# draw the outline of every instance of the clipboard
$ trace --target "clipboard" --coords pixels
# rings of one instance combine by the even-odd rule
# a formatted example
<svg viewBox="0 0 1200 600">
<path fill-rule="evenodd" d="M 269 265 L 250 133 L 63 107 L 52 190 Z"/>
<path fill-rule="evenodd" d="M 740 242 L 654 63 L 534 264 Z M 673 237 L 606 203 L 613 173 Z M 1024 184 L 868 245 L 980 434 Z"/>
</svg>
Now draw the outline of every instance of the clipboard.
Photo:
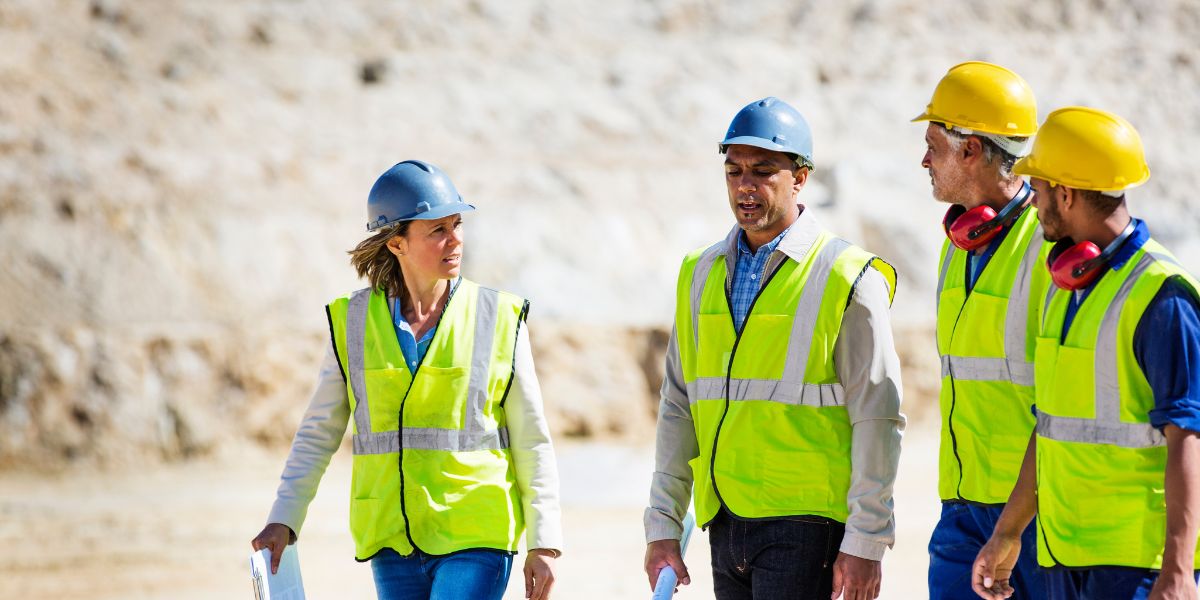
<svg viewBox="0 0 1200 600">
<path fill-rule="evenodd" d="M 269 549 L 262 549 L 251 554 L 250 559 L 250 571 L 255 600 L 306 600 L 299 565 L 298 552 L 294 544 L 285 547 L 280 560 L 277 573 L 270 574 L 271 554 Z"/>
</svg>

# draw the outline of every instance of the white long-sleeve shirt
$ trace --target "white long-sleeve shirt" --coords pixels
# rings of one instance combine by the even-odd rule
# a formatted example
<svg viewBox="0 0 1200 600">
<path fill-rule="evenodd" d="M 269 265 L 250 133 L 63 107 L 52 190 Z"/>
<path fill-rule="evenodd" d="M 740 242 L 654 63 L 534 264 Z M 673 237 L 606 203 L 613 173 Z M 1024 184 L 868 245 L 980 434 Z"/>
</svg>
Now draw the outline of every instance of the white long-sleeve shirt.
<svg viewBox="0 0 1200 600">
<path fill-rule="evenodd" d="M 563 547 L 558 473 L 529 340 L 528 325 L 524 323 L 518 333 L 514 355 L 514 379 L 504 406 L 509 436 L 510 451 L 527 528 L 526 539 L 528 549 L 543 548 L 561 552 Z M 340 445 L 350 418 L 349 400 L 341 369 L 331 344 L 321 365 L 318 383 L 294 439 L 267 522 L 285 524 L 298 536 L 319 483 L 332 456 Z"/>
<path fill-rule="evenodd" d="M 843 316 L 841 329 L 834 350 L 835 371 L 843 386 L 851 425 L 851 479 L 846 501 L 849 513 L 840 551 L 863 558 L 879 560 L 896 539 L 892 495 L 905 419 L 900 412 L 901 390 L 900 366 L 890 325 L 888 283 L 876 269 L 867 269 L 857 284 Z M 673 329 L 667 352 L 665 378 L 662 386 L 656 441 L 656 464 L 651 485 L 650 502 L 643 518 L 647 543 L 663 539 L 679 539 L 692 491 L 693 476 L 687 461 L 700 455 L 677 347 L 677 333 Z M 815 218 L 805 209 L 784 238 L 766 268 L 786 259 L 799 260 L 806 253 L 820 228 Z"/>
</svg>

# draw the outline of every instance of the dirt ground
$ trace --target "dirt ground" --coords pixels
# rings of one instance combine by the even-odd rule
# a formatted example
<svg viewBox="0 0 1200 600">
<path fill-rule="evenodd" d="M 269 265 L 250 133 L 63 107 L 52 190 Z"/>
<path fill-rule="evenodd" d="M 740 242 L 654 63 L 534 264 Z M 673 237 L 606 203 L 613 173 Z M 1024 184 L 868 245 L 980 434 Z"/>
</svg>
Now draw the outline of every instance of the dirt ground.
<svg viewBox="0 0 1200 600">
<path fill-rule="evenodd" d="M 249 539 L 259 530 L 272 499 L 284 454 L 250 449 L 242 460 L 217 460 L 148 468 L 142 471 L 101 472 L 78 469 L 49 476 L 24 473 L 0 474 L 0 598 L 59 598 L 86 597 L 98 600 L 252 598 L 248 572 Z M 567 550 L 560 560 L 555 599 L 646 598 L 650 593 L 640 566 L 644 549 L 641 521 L 653 451 L 651 447 L 566 443 L 559 446 Z M 298 548 L 308 598 L 374 598 L 369 566 L 355 562 L 347 522 L 350 463 L 344 451 L 334 461 L 311 508 Z M 936 494 L 936 430 L 926 427 L 907 432 L 897 488 L 898 541 L 885 560 L 882 598 L 900 599 L 925 597 L 926 541 L 938 513 Z M 676 596 L 681 599 L 712 598 L 706 533 L 698 532 L 686 557 L 694 580 Z M 523 598 L 523 586 L 519 576 L 512 577 L 506 598 Z"/>
</svg>

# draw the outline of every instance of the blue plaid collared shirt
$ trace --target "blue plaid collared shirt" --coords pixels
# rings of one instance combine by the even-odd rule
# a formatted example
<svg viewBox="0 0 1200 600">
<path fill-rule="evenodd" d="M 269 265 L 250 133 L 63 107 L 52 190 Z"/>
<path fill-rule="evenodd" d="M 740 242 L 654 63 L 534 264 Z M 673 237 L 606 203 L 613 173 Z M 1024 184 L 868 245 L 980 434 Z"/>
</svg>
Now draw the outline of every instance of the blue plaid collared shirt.
<svg viewBox="0 0 1200 600">
<path fill-rule="evenodd" d="M 788 231 L 789 227 L 771 241 L 759 247 L 756 252 L 751 253 L 745 239 L 745 232 L 739 232 L 737 248 L 738 254 L 731 287 L 730 300 L 736 331 L 740 332 L 756 295 L 760 287 L 764 269 L 768 259 Z"/>
</svg>

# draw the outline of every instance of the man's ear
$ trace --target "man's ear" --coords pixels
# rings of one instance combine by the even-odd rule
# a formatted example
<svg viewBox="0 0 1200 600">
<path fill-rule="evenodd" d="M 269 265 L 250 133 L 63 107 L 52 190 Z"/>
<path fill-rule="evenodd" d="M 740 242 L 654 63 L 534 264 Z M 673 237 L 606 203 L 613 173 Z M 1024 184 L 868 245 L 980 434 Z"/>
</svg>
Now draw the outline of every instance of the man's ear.
<svg viewBox="0 0 1200 600">
<path fill-rule="evenodd" d="M 804 166 L 796 168 L 795 173 L 795 178 L 793 186 L 793 192 L 797 194 L 799 193 L 806 183 L 810 171 L 808 167 Z"/>
<path fill-rule="evenodd" d="M 1056 198 L 1061 199 L 1063 203 L 1063 210 L 1071 210 L 1076 206 L 1079 196 L 1076 190 L 1060 184 L 1054 187 Z"/>
<path fill-rule="evenodd" d="M 960 149 L 963 161 L 970 161 L 974 159 L 981 159 L 983 156 L 983 144 L 980 138 L 974 135 L 965 137 Z"/>
</svg>

